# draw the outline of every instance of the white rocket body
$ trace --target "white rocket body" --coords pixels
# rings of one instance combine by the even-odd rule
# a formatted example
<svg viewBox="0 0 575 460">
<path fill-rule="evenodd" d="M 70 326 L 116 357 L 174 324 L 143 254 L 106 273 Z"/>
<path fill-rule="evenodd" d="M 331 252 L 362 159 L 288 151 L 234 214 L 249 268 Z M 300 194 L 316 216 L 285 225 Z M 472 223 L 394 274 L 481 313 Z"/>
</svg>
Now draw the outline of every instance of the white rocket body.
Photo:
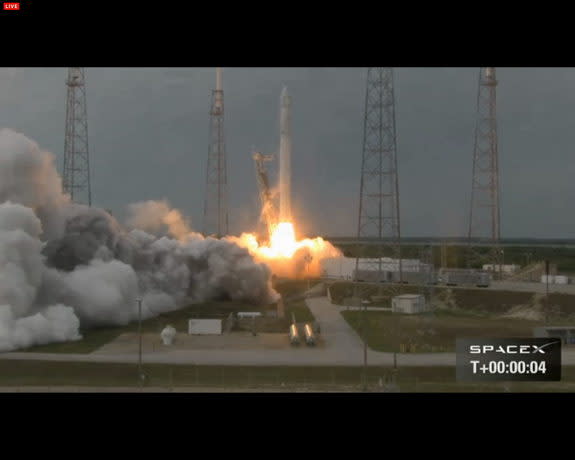
<svg viewBox="0 0 575 460">
<path fill-rule="evenodd" d="M 279 195 L 280 203 L 279 222 L 291 222 L 291 214 L 291 131 L 290 110 L 291 101 L 288 95 L 286 86 L 284 87 L 281 94 L 280 101 L 280 138 L 279 161 Z"/>
</svg>

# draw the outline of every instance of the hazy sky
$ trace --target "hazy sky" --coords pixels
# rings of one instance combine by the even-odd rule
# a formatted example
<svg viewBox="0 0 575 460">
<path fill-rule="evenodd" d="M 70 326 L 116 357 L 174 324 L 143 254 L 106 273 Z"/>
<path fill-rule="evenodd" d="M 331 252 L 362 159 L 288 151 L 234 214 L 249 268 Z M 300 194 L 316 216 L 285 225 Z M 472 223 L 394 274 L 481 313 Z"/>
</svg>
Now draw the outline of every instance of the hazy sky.
<svg viewBox="0 0 575 460">
<path fill-rule="evenodd" d="M 231 231 L 253 230 L 260 209 L 252 153 L 254 147 L 266 153 L 277 152 L 279 139 L 279 98 L 282 86 L 287 85 L 292 101 L 292 201 L 299 224 L 307 234 L 352 235 L 356 232 L 366 68 L 224 68 L 225 128 L 228 159 Z M 200 230 L 202 220 L 211 91 L 215 83 L 215 68 L 87 68 L 86 73 L 93 204 L 111 209 L 116 216 L 123 217 L 127 203 L 151 199 L 166 199 L 190 218 L 194 228 Z M 575 238 L 575 217 L 572 210 L 575 199 L 575 68 L 498 68 L 498 121 L 501 193 L 501 237 L 556 237 Z M 406 236 L 461 236 L 466 233 L 470 192 L 478 68 L 396 68 L 395 73 L 397 139 L 402 234 Z M 23 133 L 56 156 L 57 166 L 61 172 L 63 154 L 67 68 L 0 68 L 0 125 Z"/>
</svg>

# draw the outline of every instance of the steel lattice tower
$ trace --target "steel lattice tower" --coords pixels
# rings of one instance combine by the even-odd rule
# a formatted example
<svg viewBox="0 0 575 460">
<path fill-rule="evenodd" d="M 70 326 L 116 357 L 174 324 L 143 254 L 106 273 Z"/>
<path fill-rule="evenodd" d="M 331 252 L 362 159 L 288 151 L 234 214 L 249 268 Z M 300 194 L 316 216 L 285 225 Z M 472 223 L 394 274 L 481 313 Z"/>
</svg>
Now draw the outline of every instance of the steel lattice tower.
<svg viewBox="0 0 575 460">
<path fill-rule="evenodd" d="M 67 100 L 63 175 L 63 184 L 64 192 L 68 193 L 74 202 L 91 206 L 90 162 L 89 157 L 85 78 L 84 68 L 72 67 L 68 69 L 67 88 Z"/>
<path fill-rule="evenodd" d="M 397 168 L 395 111 L 393 76 L 393 68 L 368 68 L 365 104 L 363 146 L 357 240 L 373 238 L 380 242 L 385 239 L 391 250 L 391 256 L 399 260 L 399 280 L 402 279 L 400 241 L 399 190 Z M 382 266 L 381 257 L 368 269 L 377 270 L 381 275 Z M 365 251 L 356 259 L 356 270 L 358 270 L 359 260 Z"/>
<path fill-rule="evenodd" d="M 221 68 L 216 69 L 216 89 L 212 91 L 212 101 L 210 115 L 210 139 L 206 175 L 206 191 L 204 209 L 204 226 L 203 230 L 205 235 L 216 235 L 218 238 L 228 234 L 227 171 L 224 132 L 224 96 L 222 88 Z"/>
<path fill-rule="evenodd" d="M 479 86 L 477 98 L 477 114 L 473 161 L 472 191 L 468 235 L 470 251 L 469 252 L 468 265 L 479 263 L 483 258 L 483 262 L 497 266 L 501 264 L 500 233 L 500 194 L 496 108 L 496 90 L 497 84 L 495 67 L 482 67 L 479 73 Z M 481 258 L 476 251 L 472 250 L 473 242 L 478 239 L 485 240 L 489 245 L 489 252 L 487 257 Z"/>
<path fill-rule="evenodd" d="M 402 272 L 400 242 L 399 192 L 397 168 L 395 110 L 393 72 L 392 68 L 369 68 L 367 74 L 361 171 L 360 194 L 357 238 L 359 243 L 354 276 L 354 296 L 359 303 L 370 289 L 369 284 L 363 285 L 361 281 L 375 281 L 379 283 L 385 280 L 381 257 L 371 258 L 367 264 L 364 260 L 360 268 L 360 259 L 369 257 L 367 239 L 375 239 L 379 245 L 385 239 L 391 250 L 391 255 L 399 261 L 398 276 L 394 281 L 402 281 Z M 362 376 L 364 391 L 368 386 L 367 363 L 367 337 L 369 333 L 366 320 L 366 305 L 362 310 L 363 366 Z M 390 300 L 399 288 L 388 286 L 386 290 Z M 381 294 L 383 289 L 381 285 L 377 292 Z"/>
</svg>

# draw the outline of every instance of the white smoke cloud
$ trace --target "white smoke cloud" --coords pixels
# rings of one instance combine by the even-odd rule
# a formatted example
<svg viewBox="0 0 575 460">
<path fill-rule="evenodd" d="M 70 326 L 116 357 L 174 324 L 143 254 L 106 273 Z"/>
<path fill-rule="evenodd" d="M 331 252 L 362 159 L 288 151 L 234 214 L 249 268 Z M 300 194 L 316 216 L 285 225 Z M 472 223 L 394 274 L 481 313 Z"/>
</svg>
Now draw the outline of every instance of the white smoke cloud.
<svg viewBox="0 0 575 460">
<path fill-rule="evenodd" d="M 32 346 L 58 342 L 72 341 L 81 339 L 79 332 L 79 321 L 72 308 L 62 305 L 51 306 L 33 315 L 20 318 L 16 316 L 9 305 L 0 305 L 0 351 L 4 352 Z"/>
<path fill-rule="evenodd" d="M 106 262 L 95 259 L 87 266 L 78 266 L 74 271 L 61 273 L 61 281 L 64 286 L 65 292 L 64 298 L 69 305 L 73 305 L 76 313 L 83 324 L 91 326 L 114 325 L 126 325 L 137 316 L 137 308 L 134 302 L 138 295 L 138 281 L 134 270 L 128 265 L 117 260 Z"/>
<path fill-rule="evenodd" d="M 39 344 L 79 339 L 79 322 L 72 308 L 60 304 L 43 308 L 36 304 L 38 292 L 43 282 L 44 260 L 42 253 L 43 244 L 38 238 L 41 232 L 41 223 L 31 209 L 18 204 L 8 202 L 0 204 L 0 351 L 7 351 Z"/>
<path fill-rule="evenodd" d="M 54 159 L 52 155 L 41 150 L 37 144 L 23 135 L 9 129 L 3 128 L 0 131 L 0 203 L 10 201 L 32 208 L 41 219 L 46 237 L 57 236 L 62 230 L 63 220 L 61 214 L 70 202 L 69 197 L 62 192 L 62 183 L 54 165 Z"/>
<path fill-rule="evenodd" d="M 41 255 L 42 244 L 37 237 L 40 231 L 40 222 L 34 214 L 31 209 L 9 203 L 2 203 L 0 207 L 0 305 L 10 305 L 17 316 L 22 316 L 30 312 L 42 281 L 43 259 Z"/>
<path fill-rule="evenodd" d="M 164 201 L 138 203 L 130 207 L 129 232 L 104 210 L 71 203 L 69 197 L 62 192 L 61 180 L 55 169 L 52 155 L 39 149 L 38 145 L 21 134 L 0 128 L 0 351 L 13 350 L 37 344 L 80 339 L 80 328 L 108 325 L 124 325 L 138 318 L 137 298 L 142 297 L 142 317 L 147 318 L 179 308 L 189 302 L 200 302 L 215 298 L 223 298 L 261 303 L 274 302 L 278 296 L 271 286 L 271 272 L 267 266 L 256 262 L 247 250 L 230 241 L 207 238 L 191 231 L 187 220 Z"/>
<path fill-rule="evenodd" d="M 136 203 L 128 205 L 129 214 L 126 223 L 129 228 L 138 229 L 158 235 L 168 234 L 180 240 L 190 237 L 192 233 L 188 220 L 184 218 L 178 210 L 170 208 L 169 204 L 165 200 L 161 201 L 153 201 L 149 201 Z M 201 234 L 193 234 L 196 238 L 201 238 Z"/>
</svg>

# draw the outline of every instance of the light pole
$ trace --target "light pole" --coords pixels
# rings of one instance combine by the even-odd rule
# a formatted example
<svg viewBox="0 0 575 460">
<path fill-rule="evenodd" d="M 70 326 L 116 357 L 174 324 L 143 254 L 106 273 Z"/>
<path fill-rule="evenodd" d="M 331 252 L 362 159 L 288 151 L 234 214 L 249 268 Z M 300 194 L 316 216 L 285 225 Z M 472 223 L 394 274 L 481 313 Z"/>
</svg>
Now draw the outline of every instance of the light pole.
<svg viewBox="0 0 575 460">
<path fill-rule="evenodd" d="M 139 342 L 138 375 L 140 383 L 142 385 L 144 378 L 142 367 L 142 343 L 141 320 L 141 314 L 142 298 L 137 298 L 138 306 L 138 328 Z"/>
<path fill-rule="evenodd" d="M 309 294 L 310 286 L 309 267 L 309 265 L 313 259 L 313 258 L 310 254 L 306 254 L 305 258 L 304 259 L 306 263 L 306 270 L 307 284 L 307 288 Z"/>
<path fill-rule="evenodd" d="M 362 289 L 360 286 L 356 275 L 354 275 L 354 289 L 353 293 L 354 297 L 354 302 L 351 303 L 357 303 L 357 310 L 360 315 L 361 331 L 360 335 L 363 341 L 363 367 L 361 373 L 361 381 L 362 391 L 367 391 L 367 342 L 366 313 L 366 303 L 363 302 L 361 297 Z"/>
<path fill-rule="evenodd" d="M 362 317 L 362 325 L 363 347 L 363 392 L 367 391 L 367 384 L 368 386 L 367 379 L 368 379 L 367 374 L 367 322 L 366 317 L 367 303 L 366 301 L 362 301 L 360 296 L 360 306 L 363 306 L 361 315 Z"/>
<path fill-rule="evenodd" d="M 548 296 L 549 294 L 549 260 L 545 260 L 545 279 L 546 283 L 545 304 L 545 324 L 549 323 L 548 322 L 549 304 Z"/>
</svg>

